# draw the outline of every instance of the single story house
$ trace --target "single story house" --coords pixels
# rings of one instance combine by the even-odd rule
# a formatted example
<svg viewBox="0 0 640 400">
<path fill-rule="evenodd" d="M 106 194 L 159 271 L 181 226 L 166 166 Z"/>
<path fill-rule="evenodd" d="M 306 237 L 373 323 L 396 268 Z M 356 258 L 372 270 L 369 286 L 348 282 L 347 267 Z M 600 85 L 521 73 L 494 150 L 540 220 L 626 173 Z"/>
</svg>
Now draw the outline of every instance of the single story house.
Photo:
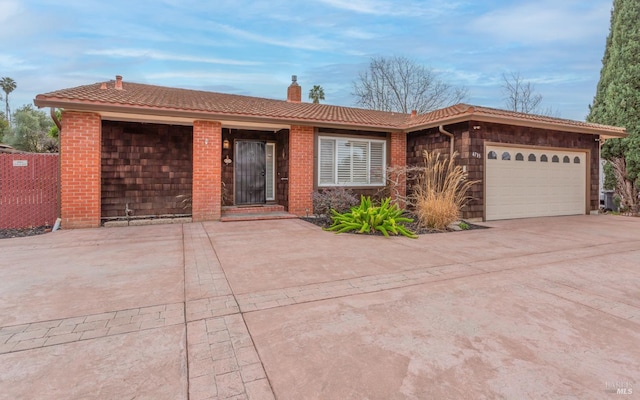
<svg viewBox="0 0 640 400">
<path fill-rule="evenodd" d="M 469 172 L 470 179 L 479 181 L 469 194 L 474 198 L 464 211 L 464 218 L 482 220 L 554 215 L 585 214 L 598 209 L 599 145 L 605 137 L 625 137 L 625 129 L 588 123 L 460 104 L 424 114 L 406 114 L 302 102 L 302 90 L 293 76 L 286 101 L 124 82 L 120 75 L 114 80 L 37 95 L 35 106 L 62 109 L 60 144 L 61 166 L 61 219 L 64 228 L 97 227 L 105 220 L 130 216 L 165 216 L 191 214 L 193 221 L 218 220 L 227 206 L 234 207 L 268 205 L 302 216 L 312 213 L 312 193 L 327 187 L 345 186 L 364 194 L 373 194 L 385 187 L 387 169 L 422 163 L 423 150 L 458 151 L 460 164 Z M 400 192 L 407 190 L 400 182 Z"/>
</svg>

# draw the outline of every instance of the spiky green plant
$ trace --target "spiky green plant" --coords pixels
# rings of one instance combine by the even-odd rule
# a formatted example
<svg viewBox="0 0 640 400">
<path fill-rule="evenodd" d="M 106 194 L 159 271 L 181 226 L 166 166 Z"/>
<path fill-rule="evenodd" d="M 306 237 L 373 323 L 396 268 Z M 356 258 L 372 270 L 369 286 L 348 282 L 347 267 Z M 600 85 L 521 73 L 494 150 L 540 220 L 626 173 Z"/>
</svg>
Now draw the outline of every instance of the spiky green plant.
<svg viewBox="0 0 640 400">
<path fill-rule="evenodd" d="M 325 230 L 341 233 L 349 231 L 353 231 L 357 233 L 373 233 L 378 231 L 388 238 L 390 234 L 397 235 L 402 235 L 411 238 L 417 238 L 417 236 L 403 225 L 414 221 L 413 220 L 402 216 L 403 210 L 399 208 L 397 204 L 390 204 L 391 199 L 387 198 L 378 206 L 374 206 L 370 197 L 361 196 L 361 201 L 359 205 L 352 207 L 350 211 L 345 213 L 339 213 L 332 209 L 332 214 L 333 224 Z"/>
</svg>

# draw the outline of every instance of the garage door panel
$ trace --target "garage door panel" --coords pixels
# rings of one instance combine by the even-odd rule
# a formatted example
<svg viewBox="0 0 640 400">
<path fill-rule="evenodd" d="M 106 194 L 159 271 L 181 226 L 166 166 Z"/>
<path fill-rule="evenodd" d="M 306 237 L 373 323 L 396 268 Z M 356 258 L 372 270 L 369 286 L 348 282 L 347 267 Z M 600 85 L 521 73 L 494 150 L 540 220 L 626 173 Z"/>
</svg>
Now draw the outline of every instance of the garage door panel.
<svg viewBox="0 0 640 400">
<path fill-rule="evenodd" d="M 487 146 L 485 157 L 486 167 L 485 181 L 486 189 L 486 220 L 549 216 L 583 214 L 585 210 L 586 182 L 586 154 L 582 152 L 557 150 L 546 150 L 492 146 Z M 497 155 L 497 159 L 488 159 L 487 156 L 493 150 Z M 504 153 L 508 153 L 512 158 L 506 161 L 501 158 Z M 523 161 L 515 161 L 518 153 L 522 154 Z M 573 162 L 577 156 L 579 163 Z M 570 163 L 564 162 L 567 156 Z"/>
</svg>

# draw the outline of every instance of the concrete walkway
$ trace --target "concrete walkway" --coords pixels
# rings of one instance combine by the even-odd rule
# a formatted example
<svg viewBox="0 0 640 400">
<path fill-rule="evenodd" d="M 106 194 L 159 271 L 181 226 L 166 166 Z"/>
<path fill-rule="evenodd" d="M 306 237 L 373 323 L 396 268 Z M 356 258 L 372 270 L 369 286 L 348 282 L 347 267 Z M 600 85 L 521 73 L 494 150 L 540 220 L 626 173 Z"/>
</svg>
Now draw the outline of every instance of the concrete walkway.
<svg viewBox="0 0 640 400">
<path fill-rule="evenodd" d="M 419 240 L 331 234 L 301 220 L 207 223 L 64 231 L 41 236 L 0 240 L 0 399 L 32 398 L 63 399 L 244 399 L 605 398 L 623 387 L 640 390 L 640 277 L 640 219 L 612 216 L 580 216 L 503 221 L 489 224 L 493 229 L 420 236 Z"/>
</svg>

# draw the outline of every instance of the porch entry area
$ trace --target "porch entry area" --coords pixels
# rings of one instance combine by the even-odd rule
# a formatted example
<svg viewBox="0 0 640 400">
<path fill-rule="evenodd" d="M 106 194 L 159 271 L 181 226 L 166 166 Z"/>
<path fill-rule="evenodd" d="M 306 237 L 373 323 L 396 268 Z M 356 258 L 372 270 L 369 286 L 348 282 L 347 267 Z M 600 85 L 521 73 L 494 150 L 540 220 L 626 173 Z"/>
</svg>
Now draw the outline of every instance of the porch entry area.
<svg viewBox="0 0 640 400">
<path fill-rule="evenodd" d="M 289 132 L 285 130 L 274 132 L 233 129 L 223 129 L 223 141 L 227 140 L 230 145 L 223 148 L 222 155 L 223 185 L 223 203 L 221 221 L 235 221 L 290 218 L 295 216 L 287 213 L 288 185 L 288 140 Z"/>
<path fill-rule="evenodd" d="M 237 140 L 235 143 L 235 170 L 234 185 L 235 191 L 234 196 L 236 205 L 247 205 L 264 204 L 268 201 L 275 201 L 275 143 L 268 143 L 263 141 Z"/>
</svg>

